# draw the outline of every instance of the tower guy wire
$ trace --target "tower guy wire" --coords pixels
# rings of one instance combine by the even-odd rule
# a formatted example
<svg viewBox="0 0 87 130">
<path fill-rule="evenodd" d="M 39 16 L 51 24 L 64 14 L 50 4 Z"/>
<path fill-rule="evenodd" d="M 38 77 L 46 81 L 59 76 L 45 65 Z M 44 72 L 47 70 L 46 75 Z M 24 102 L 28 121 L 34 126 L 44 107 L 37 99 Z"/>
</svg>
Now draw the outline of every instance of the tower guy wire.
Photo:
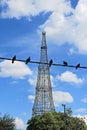
<svg viewBox="0 0 87 130">
<path fill-rule="evenodd" d="M 29 58 L 31 57 L 28 57 L 28 58 L 24 60 L 20 59 L 17 59 L 16 54 L 14 57 L 10 58 L 4 57 L 0 57 L 0 60 L 8 60 L 12 61 L 12 63 L 16 62 L 14 61 L 25 62 L 25 64 L 31 63 L 36 64 L 45 64 L 51 66 L 49 67 L 54 66 L 67 67 L 75 68 L 76 69 L 81 68 L 79 69 L 83 68 L 81 69 L 87 69 L 87 66 L 81 66 L 80 63 L 79 63 L 75 65 L 69 65 L 68 62 L 63 61 L 62 65 L 61 63 L 53 63 L 53 62 L 52 58 L 49 62 L 50 63 L 45 62 L 33 61 Z M 51 61 L 52 61 L 52 62 L 51 63 Z"/>
</svg>

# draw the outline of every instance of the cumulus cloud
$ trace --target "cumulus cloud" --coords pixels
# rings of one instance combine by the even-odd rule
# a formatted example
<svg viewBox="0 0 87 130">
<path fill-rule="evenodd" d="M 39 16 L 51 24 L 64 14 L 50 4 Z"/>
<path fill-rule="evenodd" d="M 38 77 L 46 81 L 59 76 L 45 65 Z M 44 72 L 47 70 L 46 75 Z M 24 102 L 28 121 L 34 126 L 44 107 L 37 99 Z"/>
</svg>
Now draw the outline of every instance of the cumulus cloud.
<svg viewBox="0 0 87 130">
<path fill-rule="evenodd" d="M 23 63 L 17 61 L 16 60 L 14 64 L 11 63 L 11 61 L 4 61 L 0 63 L 0 77 L 6 77 L 19 78 L 21 79 L 28 75 L 32 75 L 32 71 L 28 68 L 30 67 L 28 67 Z"/>
<path fill-rule="evenodd" d="M 85 0 L 79 0 L 79 1 L 74 13 L 74 19 L 76 24 L 77 22 L 77 26 L 74 27 L 74 33 L 73 37 L 75 46 L 77 46 L 80 52 L 85 53 L 87 53 L 87 43 L 86 45 L 87 41 L 86 36 L 87 35 L 87 31 L 85 27 L 86 27 L 87 17 L 86 13 L 87 11 L 87 1 Z"/>
<path fill-rule="evenodd" d="M 73 98 L 71 94 L 67 92 L 59 91 L 54 91 L 53 93 L 53 97 L 55 106 L 57 106 L 63 103 L 72 103 L 74 99 Z"/>
<path fill-rule="evenodd" d="M 59 91 L 55 91 L 54 90 L 53 95 L 54 104 L 56 107 L 63 103 L 72 103 L 74 99 L 73 98 L 71 94 L 67 92 Z M 28 98 L 30 100 L 33 102 L 35 98 L 35 96 L 33 95 L 29 95 Z"/>
<path fill-rule="evenodd" d="M 2 7 L 1 13 L 1 17 L 4 18 L 14 18 L 19 19 L 22 17 L 26 17 L 30 20 L 32 16 L 36 16 L 42 13 L 51 12 L 50 16 L 48 17 L 42 25 L 40 25 L 38 30 L 40 31 L 44 30 L 47 32 L 48 40 L 53 41 L 53 43 L 55 43 L 59 45 L 61 45 L 67 42 L 69 44 L 73 44 L 75 48 L 76 49 L 80 52 L 78 53 L 86 54 L 87 52 L 87 37 L 86 39 L 87 33 L 86 25 L 87 23 L 87 14 L 86 16 L 87 8 L 87 0 L 79 0 L 77 5 L 75 9 L 72 8 L 70 2 L 70 0 L 46 0 L 46 2 L 45 2 L 42 0 L 21 0 L 1 0 L 0 6 Z M 74 49 L 72 49 L 71 52 L 74 51 Z"/>
<path fill-rule="evenodd" d="M 63 73 L 62 74 L 57 76 L 60 81 L 69 82 L 78 84 L 83 82 L 83 79 L 77 77 L 77 75 L 69 71 L 67 71 Z"/>
<path fill-rule="evenodd" d="M 18 0 L 8 0 L 10 1 L 6 0 L 1 0 L 1 6 L 3 7 L 3 11 L 1 12 L 1 16 L 5 18 L 7 17 L 8 18 L 13 18 L 14 17 L 18 19 L 21 17 L 31 15 L 34 9 L 32 4 L 32 0 L 20 0 L 22 1 Z"/>
<path fill-rule="evenodd" d="M 86 25 L 87 21 L 87 14 L 86 16 L 87 8 L 87 0 L 79 0 L 79 1 L 75 9 L 72 9 L 68 3 L 68 6 L 65 2 L 64 4 L 66 4 L 66 8 L 65 9 L 62 3 L 62 10 L 64 9 L 64 13 L 63 10 L 61 13 L 61 9 L 55 11 L 55 9 L 53 12 L 43 25 L 40 26 L 40 30 L 44 30 L 46 31 L 48 36 L 48 40 L 53 41 L 53 43 L 55 43 L 59 45 L 63 44 L 67 42 L 69 43 L 67 44 L 73 44 L 75 48 L 77 48 L 79 52 L 79 53 L 83 53 L 83 54 L 87 53 L 87 37 L 86 39 L 87 33 Z M 68 15 L 65 15 L 65 13 L 67 9 L 68 9 Z M 69 7 L 69 10 L 68 8 Z"/>
<path fill-rule="evenodd" d="M 25 130 L 25 126 L 23 120 L 17 117 L 15 119 L 16 128 L 21 130 Z"/>
<path fill-rule="evenodd" d="M 62 7 L 61 3 L 62 2 L 63 4 L 64 2 L 64 0 L 61 0 L 61 2 L 60 1 L 54 0 L 49 0 L 51 1 L 47 0 L 45 3 L 43 0 L 38 0 L 40 1 L 36 0 L 32 1 L 34 0 L 20 0 L 22 1 L 18 0 L 8 0 L 10 1 L 6 0 L 1 0 L 1 5 L 3 8 L 2 13 L 1 11 L 1 16 L 3 17 L 7 17 L 12 18 L 14 17 L 18 19 L 24 16 L 26 17 L 35 16 L 41 13 L 42 12 L 55 11 L 53 10 L 57 9 L 57 8 L 59 4 L 61 8 Z M 66 9 L 65 5 L 64 3 L 64 9 L 65 7 Z M 49 3 L 50 1 L 50 5 Z"/>
</svg>

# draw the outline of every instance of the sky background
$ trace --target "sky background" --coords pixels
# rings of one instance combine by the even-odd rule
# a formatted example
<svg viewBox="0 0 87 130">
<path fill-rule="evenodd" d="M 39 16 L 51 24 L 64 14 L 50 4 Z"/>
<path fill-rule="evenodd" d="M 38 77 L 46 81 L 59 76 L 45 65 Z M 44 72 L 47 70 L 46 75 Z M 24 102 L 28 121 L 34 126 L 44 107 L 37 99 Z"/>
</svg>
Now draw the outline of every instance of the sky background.
<svg viewBox="0 0 87 130">
<path fill-rule="evenodd" d="M 87 0 L 46 0 L 46 3 L 42 0 L 0 0 L 0 57 L 5 57 L 12 58 L 15 54 L 17 57 L 17 59 L 25 59 L 30 56 L 32 61 L 40 61 L 40 51 L 42 35 L 42 31 L 46 31 L 46 38 L 48 50 L 48 60 L 53 59 L 53 63 L 60 63 L 62 64 L 64 60 L 68 62 L 68 64 L 72 65 L 76 65 L 79 63 L 83 66 L 87 66 L 87 13 Z M 0 60 L 0 110 L 1 116 L 7 113 L 12 117 L 16 119 L 15 121 L 18 129 L 25 130 L 26 124 L 28 120 L 32 117 L 32 109 L 35 93 L 36 82 L 37 78 L 38 66 L 39 65 L 33 64 L 24 65 L 26 64 L 21 62 L 16 62 L 13 64 L 9 61 L 4 60 Z M 63 111 L 62 103 L 65 103 L 67 107 L 72 109 L 74 117 L 75 116 L 83 117 L 87 123 L 87 69 L 80 69 L 61 67 L 56 67 L 52 66 L 50 69 L 51 76 L 51 80 L 53 92 L 53 96 L 56 112 Z"/>
</svg>

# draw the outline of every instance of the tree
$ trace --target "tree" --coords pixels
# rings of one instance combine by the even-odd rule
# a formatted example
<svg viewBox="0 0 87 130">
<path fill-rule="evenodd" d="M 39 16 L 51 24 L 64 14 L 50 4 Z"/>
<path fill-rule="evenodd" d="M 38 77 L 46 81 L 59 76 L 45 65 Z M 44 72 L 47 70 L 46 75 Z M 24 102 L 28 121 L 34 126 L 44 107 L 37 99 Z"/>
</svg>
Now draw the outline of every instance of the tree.
<svg viewBox="0 0 87 130">
<path fill-rule="evenodd" d="M 15 126 L 14 119 L 12 117 L 11 119 L 9 115 L 5 115 L 2 117 L 0 117 L 0 130 L 15 130 Z"/>
<path fill-rule="evenodd" d="M 50 113 L 45 113 L 42 115 L 35 116 L 33 117 L 29 120 L 28 119 L 27 125 L 27 129 L 25 130 L 64 130 L 64 124 L 65 126 L 64 122 L 65 117 L 66 118 L 66 125 L 67 130 L 86 130 L 87 127 L 86 126 L 85 122 L 81 119 L 76 117 L 72 117 L 71 114 L 67 113 L 69 114 L 66 114 L 66 117 L 65 116 L 64 118 L 64 113 L 58 112 L 59 113 L 55 112 L 52 112 L 54 113 L 48 112 Z"/>
<path fill-rule="evenodd" d="M 86 127 L 85 125 L 84 130 L 87 130 L 87 126 Z"/>
<path fill-rule="evenodd" d="M 59 130 L 59 126 L 58 126 L 54 117 L 53 113 L 49 113 L 51 112 L 47 113 L 42 114 L 44 115 L 40 115 L 33 117 L 32 118 L 32 119 L 28 121 L 27 126 L 28 124 L 27 129 L 28 130 Z"/>
<path fill-rule="evenodd" d="M 66 110 L 66 114 L 67 116 L 71 116 L 72 115 L 72 111 L 71 108 L 67 108 Z"/>
</svg>

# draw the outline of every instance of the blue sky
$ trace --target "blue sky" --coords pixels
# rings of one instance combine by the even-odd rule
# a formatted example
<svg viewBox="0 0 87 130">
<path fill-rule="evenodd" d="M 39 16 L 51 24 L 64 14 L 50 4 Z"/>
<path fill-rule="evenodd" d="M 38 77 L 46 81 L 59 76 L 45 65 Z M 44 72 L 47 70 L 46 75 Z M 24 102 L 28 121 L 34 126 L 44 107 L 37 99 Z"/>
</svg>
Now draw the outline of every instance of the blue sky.
<svg viewBox="0 0 87 130">
<path fill-rule="evenodd" d="M 71 65 L 75 65 L 79 63 L 83 66 L 87 66 L 87 60 L 86 62 L 87 56 L 87 28 L 86 30 L 87 22 L 87 14 L 86 16 L 87 8 L 87 0 L 47 0 L 46 3 L 41 0 L 34 0 L 36 1 L 30 0 L 0 0 L 0 57 L 7 57 L 12 58 L 15 54 L 18 59 L 25 59 L 30 56 L 33 61 L 40 61 L 40 53 L 41 39 L 42 31 L 46 31 L 46 35 L 48 50 L 48 57 L 49 61 L 52 57 L 54 63 L 63 63 L 63 60 L 67 61 Z M 32 114 L 32 109 L 35 92 L 36 81 L 37 75 L 38 65 L 34 64 L 30 64 L 26 65 L 24 63 L 18 62 L 11 64 L 11 61 L 6 61 L 0 60 L 0 109 L 1 115 L 7 113 L 11 115 L 12 117 L 16 118 L 16 123 L 17 127 L 21 130 L 25 130 L 25 126 L 27 122 L 27 120 L 31 118 Z M 52 66 L 50 70 L 53 93 L 54 102 L 56 111 L 63 111 L 62 103 L 65 103 L 67 107 L 71 107 L 72 111 L 73 111 L 73 115 L 81 117 L 85 117 L 86 123 L 87 121 L 87 73 L 87 69 L 78 69 L 62 67 L 56 67 Z"/>
</svg>

